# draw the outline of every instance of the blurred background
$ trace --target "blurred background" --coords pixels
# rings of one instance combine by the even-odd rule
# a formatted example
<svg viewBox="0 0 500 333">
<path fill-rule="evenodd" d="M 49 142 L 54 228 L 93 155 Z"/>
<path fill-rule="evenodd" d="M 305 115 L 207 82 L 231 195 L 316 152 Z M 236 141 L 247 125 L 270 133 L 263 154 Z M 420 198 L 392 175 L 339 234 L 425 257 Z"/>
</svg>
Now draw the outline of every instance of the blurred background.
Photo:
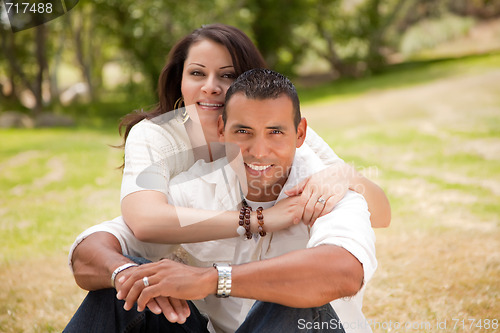
<svg viewBox="0 0 500 333">
<path fill-rule="evenodd" d="M 81 1 L 64 16 L 34 28 L 12 33 L 5 8 L 0 1 L 0 249 L 0 332 L 60 332 L 86 294 L 75 285 L 66 263 L 66 254 L 75 237 L 87 227 L 119 215 L 120 166 L 123 152 L 110 146 L 122 144 L 116 127 L 121 117 L 134 110 L 149 108 L 156 103 L 156 83 L 170 49 L 178 39 L 203 24 L 219 22 L 233 25 L 245 31 L 258 46 L 270 67 L 290 76 L 297 86 L 308 123 L 328 142 L 335 152 L 384 188 L 391 201 L 393 213 L 391 228 L 376 230 L 379 268 L 366 293 L 364 310 L 375 332 L 430 331 L 479 332 L 498 330 L 500 259 L 500 0 L 275 0 L 162 1 L 99 0 Z"/>
</svg>

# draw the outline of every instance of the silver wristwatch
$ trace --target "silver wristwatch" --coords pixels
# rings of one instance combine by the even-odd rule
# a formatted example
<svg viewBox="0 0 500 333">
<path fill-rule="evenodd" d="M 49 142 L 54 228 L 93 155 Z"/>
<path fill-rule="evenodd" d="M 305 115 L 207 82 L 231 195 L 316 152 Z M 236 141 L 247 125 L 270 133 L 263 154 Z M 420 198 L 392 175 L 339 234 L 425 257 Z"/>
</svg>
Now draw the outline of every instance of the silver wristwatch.
<svg viewBox="0 0 500 333">
<path fill-rule="evenodd" d="M 217 269 L 218 273 L 218 279 L 217 292 L 216 296 L 219 297 L 225 298 L 230 296 L 232 280 L 231 279 L 231 272 L 232 268 L 230 264 L 224 263 L 214 263 L 213 266 Z"/>
</svg>

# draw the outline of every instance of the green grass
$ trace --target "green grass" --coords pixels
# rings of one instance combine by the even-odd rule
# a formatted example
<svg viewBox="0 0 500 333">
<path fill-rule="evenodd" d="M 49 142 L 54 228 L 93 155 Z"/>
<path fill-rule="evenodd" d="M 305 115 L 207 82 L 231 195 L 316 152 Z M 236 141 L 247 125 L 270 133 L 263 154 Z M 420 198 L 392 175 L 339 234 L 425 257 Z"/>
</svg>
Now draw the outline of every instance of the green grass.
<svg viewBox="0 0 500 333">
<path fill-rule="evenodd" d="M 76 231 L 95 223 L 97 216 L 110 217 L 109 212 L 119 215 L 118 194 L 120 183 L 120 171 L 113 168 L 120 165 L 122 151 L 107 146 L 108 143 L 117 141 L 117 136 L 96 131 L 79 129 L 43 129 L 41 130 L 10 130 L 0 132 L 0 137 L 3 142 L 9 142 L 8 146 L 0 151 L 0 167 L 2 171 L 2 181 L 0 187 L 0 200 L 2 204 L 0 227 L 0 257 L 2 261 L 17 260 L 29 255 L 43 256 L 53 251 L 64 251 Z M 103 203 L 109 202 L 109 206 L 91 204 L 97 193 L 110 193 L 110 198 L 104 198 Z M 115 209 L 109 210 L 114 205 Z"/>
</svg>

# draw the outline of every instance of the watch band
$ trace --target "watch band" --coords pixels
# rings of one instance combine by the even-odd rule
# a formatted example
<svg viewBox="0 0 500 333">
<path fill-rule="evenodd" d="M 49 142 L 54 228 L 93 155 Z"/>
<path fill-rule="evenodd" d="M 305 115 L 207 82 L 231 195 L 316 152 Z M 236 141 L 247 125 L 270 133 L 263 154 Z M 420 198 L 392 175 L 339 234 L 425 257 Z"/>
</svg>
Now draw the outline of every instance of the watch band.
<svg viewBox="0 0 500 333">
<path fill-rule="evenodd" d="M 224 263 L 213 263 L 213 267 L 217 269 L 218 273 L 218 277 L 217 292 L 216 296 L 223 298 L 229 297 L 231 292 L 231 286 L 232 282 L 231 275 L 232 268 L 230 264 Z"/>
</svg>

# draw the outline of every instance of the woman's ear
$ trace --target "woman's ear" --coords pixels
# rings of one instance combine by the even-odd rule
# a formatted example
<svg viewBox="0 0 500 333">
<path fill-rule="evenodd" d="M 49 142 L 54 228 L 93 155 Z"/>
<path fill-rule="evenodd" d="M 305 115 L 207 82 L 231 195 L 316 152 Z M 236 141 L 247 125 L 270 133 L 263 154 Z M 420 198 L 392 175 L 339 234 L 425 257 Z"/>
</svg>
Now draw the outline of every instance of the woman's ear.
<svg viewBox="0 0 500 333">
<path fill-rule="evenodd" d="M 219 115 L 218 119 L 218 123 L 217 124 L 218 130 L 219 142 L 220 142 L 224 143 L 224 131 L 225 125 L 223 119 L 222 120 L 222 115 Z"/>
<path fill-rule="evenodd" d="M 300 122 L 297 128 L 297 138 L 296 147 L 299 148 L 304 142 L 306 136 L 307 128 L 307 123 L 306 118 L 302 117 Z"/>
</svg>

